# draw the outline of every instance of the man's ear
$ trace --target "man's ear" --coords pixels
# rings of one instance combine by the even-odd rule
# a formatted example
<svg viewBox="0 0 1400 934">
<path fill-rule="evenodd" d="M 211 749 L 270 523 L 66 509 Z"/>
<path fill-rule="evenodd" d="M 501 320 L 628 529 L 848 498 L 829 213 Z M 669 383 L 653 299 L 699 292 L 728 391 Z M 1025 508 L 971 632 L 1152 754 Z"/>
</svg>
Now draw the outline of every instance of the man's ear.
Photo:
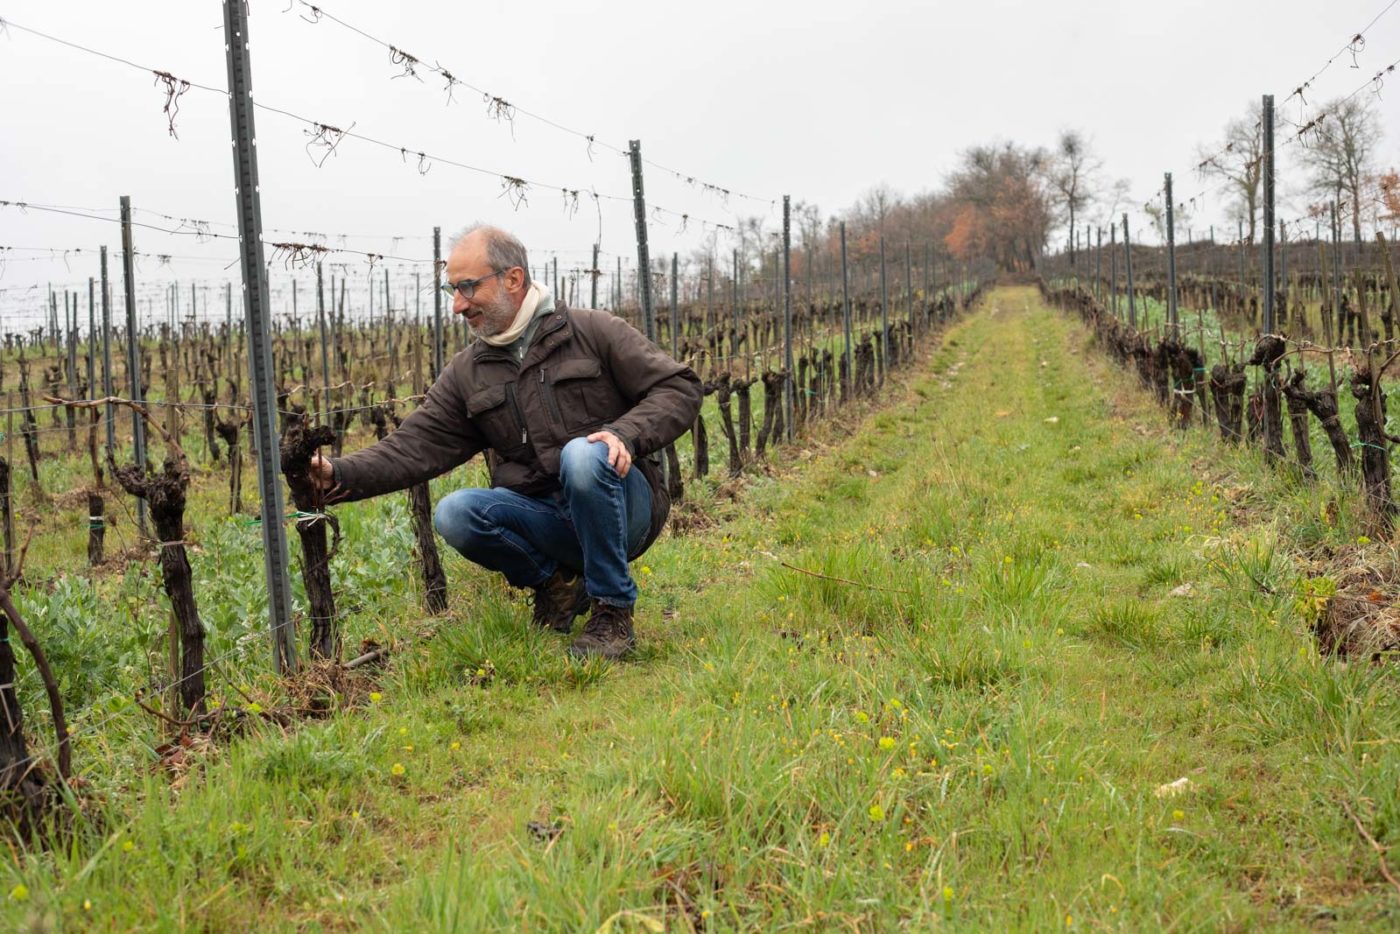
<svg viewBox="0 0 1400 934">
<path fill-rule="evenodd" d="M 512 267 L 506 274 L 508 290 L 513 292 L 524 288 L 525 273 L 521 267 Z"/>
</svg>

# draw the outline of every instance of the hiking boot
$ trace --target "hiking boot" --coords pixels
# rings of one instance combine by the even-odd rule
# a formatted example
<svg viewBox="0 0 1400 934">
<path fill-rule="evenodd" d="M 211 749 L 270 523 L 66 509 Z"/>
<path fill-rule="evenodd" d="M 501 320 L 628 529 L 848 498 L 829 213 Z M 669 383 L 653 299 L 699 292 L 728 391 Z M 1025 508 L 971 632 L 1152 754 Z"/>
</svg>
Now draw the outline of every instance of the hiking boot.
<svg viewBox="0 0 1400 934">
<path fill-rule="evenodd" d="M 571 632 L 574 619 L 587 608 L 588 598 L 582 575 L 567 571 L 561 567 L 534 589 L 533 624 L 565 634 Z"/>
<path fill-rule="evenodd" d="M 569 653 L 576 658 L 600 657 L 607 659 L 619 659 L 635 647 L 635 639 L 632 622 L 633 610 L 631 606 L 620 607 L 594 600 L 592 613 L 582 632 L 569 646 Z"/>
</svg>

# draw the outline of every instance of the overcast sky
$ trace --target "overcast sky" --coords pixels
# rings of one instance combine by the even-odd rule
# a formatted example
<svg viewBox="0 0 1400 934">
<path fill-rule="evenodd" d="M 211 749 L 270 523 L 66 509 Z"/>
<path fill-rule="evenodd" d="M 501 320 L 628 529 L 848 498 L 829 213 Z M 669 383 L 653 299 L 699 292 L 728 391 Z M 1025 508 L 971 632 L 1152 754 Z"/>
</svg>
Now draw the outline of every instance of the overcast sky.
<svg viewBox="0 0 1400 934">
<path fill-rule="evenodd" d="M 1129 178 L 1137 211 L 1172 170 L 1181 201 L 1208 187 L 1194 172 L 1196 150 L 1263 92 L 1280 101 L 1280 143 L 1307 111 L 1289 92 L 1315 73 L 1392 0 L 1123 2 L 712 2 L 682 6 L 655 2 L 384 2 L 324 0 L 324 11 L 518 107 L 599 140 L 590 157 L 586 140 L 523 115 L 493 118 L 478 92 L 457 86 L 450 106 L 440 75 L 405 76 L 383 47 L 288 0 L 252 0 L 254 94 L 260 103 L 409 149 L 532 181 L 523 204 L 514 209 L 498 178 L 345 138 L 332 156 L 312 143 L 305 123 L 265 111 L 256 113 L 266 239 L 310 239 L 274 230 L 356 235 L 329 244 L 428 261 L 434 224 L 448 233 L 479 219 L 515 230 L 539 258 L 559 250 L 563 268 L 584 264 L 601 223 L 605 264 L 636 257 L 627 160 L 609 149 L 640 138 L 645 158 L 697 179 L 695 185 L 648 165 L 645 191 L 652 214 L 652 254 L 693 251 L 711 238 L 727 254 L 727 235 L 706 223 L 733 224 L 736 215 L 764 213 L 777 225 L 781 211 L 764 202 L 788 194 L 833 214 L 879 182 L 907 194 L 935 187 L 966 146 L 998 140 L 1049 146 L 1063 128 L 1083 129 L 1111 177 Z M 122 193 L 146 211 L 231 225 L 235 220 L 227 99 L 195 88 L 180 97 L 173 139 L 152 75 L 13 29 L 0 36 L 0 100 L 5 128 L 0 154 L 0 200 L 98 209 L 113 219 Z M 227 85 L 220 6 L 215 0 L 113 2 L 0 0 L 0 18 L 217 89 Z M 50 282 L 76 289 L 96 272 L 96 246 L 120 247 L 117 224 L 0 207 L 0 246 L 85 250 L 64 260 L 14 249 L 0 269 L 0 315 L 35 305 Z M 235 244 L 137 230 L 136 250 L 179 257 L 168 265 L 144 258 L 137 275 L 148 295 L 170 281 L 221 283 Z M 1399 7 L 1371 26 L 1363 52 L 1336 58 L 1305 96 L 1310 104 L 1353 91 L 1400 56 Z M 1375 100 L 1386 132 L 1380 160 L 1400 164 L 1399 72 Z M 1193 224 L 1224 223 L 1224 201 L 1201 200 Z M 1298 172 L 1281 156 L 1281 188 L 1297 185 Z M 582 191 L 577 210 L 567 210 L 561 187 Z M 755 196 L 720 198 L 700 182 Z M 177 227 L 149 213 L 137 220 Z M 391 267 L 396 283 L 414 273 Z"/>
</svg>

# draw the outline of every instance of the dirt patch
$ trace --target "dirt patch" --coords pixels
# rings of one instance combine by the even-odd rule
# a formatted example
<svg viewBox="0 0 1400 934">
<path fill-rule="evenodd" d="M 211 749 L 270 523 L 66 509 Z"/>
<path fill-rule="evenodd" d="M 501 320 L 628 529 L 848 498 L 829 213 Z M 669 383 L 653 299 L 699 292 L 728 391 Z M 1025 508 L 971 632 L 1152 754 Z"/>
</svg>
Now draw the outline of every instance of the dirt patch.
<svg viewBox="0 0 1400 934">
<path fill-rule="evenodd" d="M 682 535 L 705 530 L 718 524 L 718 520 L 708 511 L 704 504 L 693 501 L 686 500 L 672 508 L 669 519 L 669 525 L 673 534 Z"/>
<path fill-rule="evenodd" d="M 321 660 L 306 666 L 296 675 L 281 682 L 287 694 L 287 706 L 294 715 L 315 718 L 327 716 L 337 710 L 366 705 L 371 701 L 370 694 L 377 689 L 377 682 L 368 672 L 347 670 L 339 661 Z"/>
<path fill-rule="evenodd" d="M 1320 648 L 1328 654 L 1358 660 L 1381 661 L 1388 654 L 1400 650 L 1400 584 L 1395 570 L 1358 562 L 1334 572 L 1331 578 L 1336 582 L 1336 592 L 1327 598 L 1312 627 Z"/>
</svg>

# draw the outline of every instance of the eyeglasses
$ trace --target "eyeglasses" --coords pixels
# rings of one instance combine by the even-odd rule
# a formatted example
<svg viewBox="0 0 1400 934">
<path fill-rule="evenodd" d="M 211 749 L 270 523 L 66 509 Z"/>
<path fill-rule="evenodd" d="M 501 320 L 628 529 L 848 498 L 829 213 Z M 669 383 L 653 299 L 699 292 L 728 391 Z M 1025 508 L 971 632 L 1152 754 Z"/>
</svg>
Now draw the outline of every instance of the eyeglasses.
<svg viewBox="0 0 1400 934">
<path fill-rule="evenodd" d="M 474 295 L 475 291 L 479 285 L 488 280 L 503 274 L 509 270 L 498 270 L 490 274 L 474 279 L 465 279 L 455 283 L 445 282 L 441 285 L 442 290 L 450 296 L 455 292 L 461 294 L 464 299 L 470 300 Z"/>
</svg>

